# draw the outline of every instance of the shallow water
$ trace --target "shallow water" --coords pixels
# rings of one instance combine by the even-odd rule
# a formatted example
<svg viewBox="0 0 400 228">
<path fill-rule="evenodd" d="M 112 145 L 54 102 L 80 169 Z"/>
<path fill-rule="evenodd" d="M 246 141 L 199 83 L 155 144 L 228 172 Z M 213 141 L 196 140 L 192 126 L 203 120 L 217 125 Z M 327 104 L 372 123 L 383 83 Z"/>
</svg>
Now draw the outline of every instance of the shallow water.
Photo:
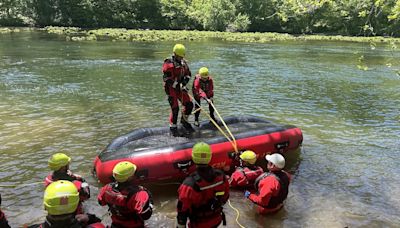
<svg viewBox="0 0 400 228">
<path fill-rule="evenodd" d="M 247 227 L 400 227 L 400 171 L 398 158 L 400 150 L 400 78 L 394 71 L 400 67 L 400 53 L 392 51 L 388 46 L 380 45 L 371 51 L 370 45 L 346 42 L 321 42 L 252 44 L 206 41 L 185 43 L 193 73 L 203 66 L 208 67 L 215 80 L 215 104 L 222 116 L 250 114 L 276 122 L 296 125 L 304 131 L 304 145 L 301 153 L 292 153 L 288 168 L 295 174 L 285 208 L 275 215 L 265 217 L 256 215 L 253 206 L 237 191 L 231 192 L 231 204 L 240 210 L 240 223 Z M 99 185 L 90 174 L 93 159 L 113 138 L 137 128 L 167 125 L 169 107 L 162 88 L 161 67 L 163 59 L 169 56 L 174 42 L 153 43 L 113 42 L 67 42 L 59 37 L 38 32 L 23 32 L 12 34 L 0 34 L 0 148 L 1 152 L 0 175 L 0 188 L 3 198 L 3 208 L 13 227 L 42 221 L 45 214 L 42 208 L 43 187 L 40 183 L 48 173 L 47 160 L 52 153 L 63 151 L 72 156 L 72 170 L 85 176 L 92 186 L 92 196 L 86 208 L 109 221 L 106 209 L 98 206 L 95 200 Z M 156 210 L 149 222 L 149 227 L 174 227 L 177 183 L 150 186 L 156 200 Z M 228 227 L 239 227 L 235 222 L 236 212 L 227 205 L 225 210 L 228 218 Z M 362 71 L 357 68 L 359 55 L 364 55 L 369 71 Z"/>
</svg>

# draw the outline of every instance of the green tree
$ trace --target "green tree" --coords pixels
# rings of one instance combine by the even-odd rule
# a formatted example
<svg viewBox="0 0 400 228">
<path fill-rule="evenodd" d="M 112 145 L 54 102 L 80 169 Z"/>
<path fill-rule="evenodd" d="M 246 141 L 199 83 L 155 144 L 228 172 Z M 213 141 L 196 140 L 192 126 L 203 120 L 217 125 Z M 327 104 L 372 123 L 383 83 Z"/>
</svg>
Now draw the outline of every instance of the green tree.
<svg viewBox="0 0 400 228">
<path fill-rule="evenodd" d="M 35 20 L 36 24 L 37 25 L 41 26 L 54 25 L 57 13 L 57 0 L 33 0 L 32 4 L 34 11 L 33 19 Z"/>
<path fill-rule="evenodd" d="M 161 14 L 165 19 L 165 20 L 169 22 L 169 27 L 172 29 L 187 29 L 195 27 L 197 27 L 189 22 L 190 20 L 187 14 L 186 15 L 187 8 L 191 1 L 189 0 L 160 0 L 161 8 Z"/>
</svg>

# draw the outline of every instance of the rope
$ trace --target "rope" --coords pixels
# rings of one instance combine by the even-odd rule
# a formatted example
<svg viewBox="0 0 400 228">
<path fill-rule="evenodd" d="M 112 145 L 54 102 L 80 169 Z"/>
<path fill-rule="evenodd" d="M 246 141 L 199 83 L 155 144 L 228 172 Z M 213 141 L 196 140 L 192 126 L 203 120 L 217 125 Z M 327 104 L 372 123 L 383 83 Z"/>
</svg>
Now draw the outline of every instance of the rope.
<svg viewBox="0 0 400 228">
<path fill-rule="evenodd" d="M 235 143 L 234 148 L 236 153 L 237 152 L 238 154 L 237 143 L 235 137 L 233 135 L 230 130 L 227 126 L 225 122 L 221 116 L 220 115 L 218 111 L 214 105 L 213 102 L 209 102 L 209 103 L 214 109 L 214 110 L 220 119 L 227 131 L 232 138 L 233 142 Z"/>
<path fill-rule="evenodd" d="M 221 132 L 231 144 L 233 147 L 236 153 L 238 153 L 239 152 L 237 146 L 236 140 L 219 113 L 214 106 L 211 101 L 209 104 L 211 104 L 214 109 L 214 110 L 223 124 L 223 125 L 227 130 L 228 134 L 233 138 L 231 139 L 211 117 L 208 113 L 209 112 L 204 111 L 204 112 L 217 129 Z M 197 112 L 198 110 L 202 110 L 204 109 L 200 107 L 202 106 L 195 100 L 193 96 L 188 93 L 189 97 L 194 101 L 199 108 L 196 110 L 194 111 Z"/>
<path fill-rule="evenodd" d="M 237 214 L 235 219 L 236 223 L 240 226 L 238 227 L 245 228 L 244 226 L 240 224 L 239 219 L 240 214 L 239 210 L 232 206 L 231 202 L 228 198 L 228 203 L 231 208 L 232 208 Z"/>
</svg>

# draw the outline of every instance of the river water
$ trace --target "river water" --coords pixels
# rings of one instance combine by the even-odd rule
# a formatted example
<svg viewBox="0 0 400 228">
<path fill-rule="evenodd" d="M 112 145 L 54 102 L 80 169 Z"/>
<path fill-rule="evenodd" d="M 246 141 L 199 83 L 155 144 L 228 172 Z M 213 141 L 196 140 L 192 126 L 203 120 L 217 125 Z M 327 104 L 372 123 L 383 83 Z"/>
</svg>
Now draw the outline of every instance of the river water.
<svg viewBox="0 0 400 228">
<path fill-rule="evenodd" d="M 246 227 L 400 227 L 400 163 L 398 158 L 400 150 L 400 77 L 394 71 L 400 67 L 400 53 L 383 44 L 372 47 L 368 44 L 345 42 L 277 42 L 265 44 L 219 42 L 220 41 L 186 42 L 188 59 L 193 73 L 203 66 L 208 67 L 215 80 L 215 105 L 222 116 L 241 115 L 253 115 L 281 123 L 293 124 L 301 128 L 305 137 L 301 152 L 293 152 L 294 157 L 289 168 L 294 175 L 284 210 L 272 216 L 257 216 L 251 203 L 244 198 L 242 192 L 234 191 L 230 194 L 232 206 L 240 210 L 239 222 Z M 161 64 L 170 54 L 174 42 L 67 42 L 62 38 L 40 32 L 21 32 L 12 34 L 0 34 L 0 149 L 1 153 L 0 172 L 0 191 L 3 197 L 3 208 L 13 228 L 43 221 L 45 214 L 42 204 L 43 187 L 40 183 L 49 172 L 47 162 L 50 155 L 57 152 L 65 152 L 72 157 L 71 169 L 85 177 L 92 186 L 92 197 L 86 205 L 87 210 L 102 217 L 105 222 L 109 222 L 106 209 L 97 205 L 96 200 L 99 185 L 90 173 L 94 156 L 115 137 L 140 127 L 168 126 L 169 107 L 162 88 Z M 154 194 L 156 210 L 148 223 L 149 227 L 174 227 L 177 184 L 150 186 Z M 236 212 L 228 204 L 225 208 L 228 219 L 228 227 L 239 227 L 235 221 Z M 358 70 L 357 65 L 368 65 L 369 71 Z M 359 56 L 364 56 L 363 63 L 359 62 Z"/>
</svg>

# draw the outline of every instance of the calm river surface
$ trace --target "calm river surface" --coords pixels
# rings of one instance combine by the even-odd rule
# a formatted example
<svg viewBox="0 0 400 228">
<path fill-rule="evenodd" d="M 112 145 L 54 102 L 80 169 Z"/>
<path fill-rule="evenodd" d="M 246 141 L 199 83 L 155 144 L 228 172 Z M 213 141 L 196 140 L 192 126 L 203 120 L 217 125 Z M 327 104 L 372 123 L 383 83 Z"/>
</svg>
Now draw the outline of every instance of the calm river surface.
<svg viewBox="0 0 400 228">
<path fill-rule="evenodd" d="M 240 209 L 240 223 L 247 227 L 400 227 L 400 162 L 398 158 L 400 151 L 400 77 L 393 71 L 400 68 L 400 53 L 392 51 L 389 46 L 379 45 L 373 50 L 368 44 L 344 42 L 315 42 L 254 44 L 205 41 L 185 43 L 192 73 L 206 65 L 215 79 L 215 104 L 222 116 L 250 114 L 277 122 L 296 125 L 304 131 L 304 146 L 289 168 L 295 174 L 285 208 L 276 215 L 264 217 L 256 215 L 253 206 L 237 191 L 232 192 L 231 204 Z M 109 222 L 106 209 L 97 205 L 96 200 L 99 185 L 90 173 L 94 156 L 115 137 L 140 127 L 167 126 L 169 107 L 162 88 L 161 64 L 170 54 L 174 42 L 153 43 L 111 42 L 66 42 L 63 38 L 39 32 L 21 32 L 12 34 L 0 34 L 0 191 L 3 197 L 3 208 L 13 228 L 43 221 L 45 214 L 42 204 L 43 185 L 39 184 L 49 172 L 46 162 L 51 154 L 63 151 L 72 157 L 71 169 L 85 177 L 92 186 L 92 197 L 86 205 L 88 211 L 103 217 L 105 222 Z M 174 227 L 177 184 L 150 186 L 154 194 L 156 210 L 148 223 L 148 227 Z M 234 210 L 226 204 L 225 209 L 228 219 L 228 227 L 237 227 Z M 358 70 L 358 59 L 362 54 L 369 71 Z"/>
</svg>

